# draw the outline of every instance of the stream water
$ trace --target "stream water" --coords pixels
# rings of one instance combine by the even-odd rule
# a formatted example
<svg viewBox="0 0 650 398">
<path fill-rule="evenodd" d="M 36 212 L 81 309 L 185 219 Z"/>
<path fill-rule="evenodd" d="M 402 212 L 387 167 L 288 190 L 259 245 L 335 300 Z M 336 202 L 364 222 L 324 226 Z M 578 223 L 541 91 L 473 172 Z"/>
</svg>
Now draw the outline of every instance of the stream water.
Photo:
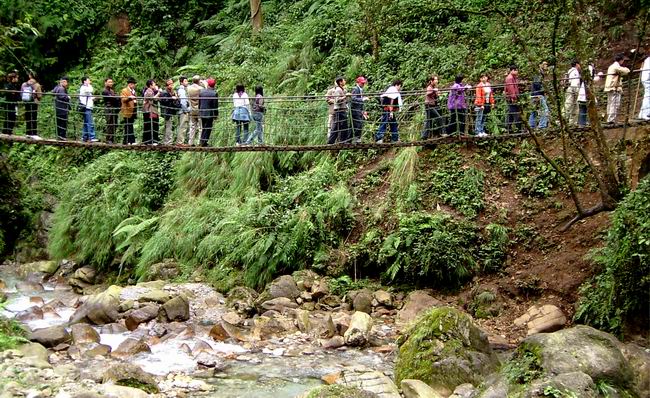
<svg viewBox="0 0 650 398">
<path fill-rule="evenodd" d="M 141 353 L 126 360 L 138 365 L 147 372 L 164 378 L 170 375 L 183 374 L 198 378 L 201 368 L 189 351 L 198 344 L 208 343 L 214 352 L 226 359 L 226 369 L 210 375 L 202 374 L 203 380 L 213 388 L 206 396 L 230 398 L 240 397 L 263 398 L 292 398 L 322 383 L 321 377 L 346 367 L 361 365 L 390 374 L 393 366 L 392 359 L 374 351 L 343 348 L 336 350 L 324 350 L 315 343 L 304 339 L 293 340 L 286 338 L 274 339 L 263 349 L 251 347 L 247 344 L 216 342 L 208 336 L 209 327 L 198 327 L 202 319 L 193 316 L 186 324 L 194 326 L 195 333 L 185 336 L 178 336 L 150 344 L 151 353 Z M 42 319 L 27 320 L 22 323 L 32 330 L 67 323 L 75 310 L 74 306 L 81 297 L 61 284 L 24 285 L 21 280 L 6 271 L 0 274 L 0 279 L 5 282 L 4 291 L 9 298 L 0 312 L 4 317 L 13 318 L 35 306 L 44 308 Z M 101 327 L 96 327 L 102 343 L 115 348 L 128 337 L 146 337 L 152 328 L 143 324 L 134 331 L 114 334 L 100 333 Z M 227 311 L 223 304 L 218 304 L 216 308 L 207 309 L 211 313 Z M 88 364 L 70 359 L 66 361 L 80 367 Z"/>
</svg>

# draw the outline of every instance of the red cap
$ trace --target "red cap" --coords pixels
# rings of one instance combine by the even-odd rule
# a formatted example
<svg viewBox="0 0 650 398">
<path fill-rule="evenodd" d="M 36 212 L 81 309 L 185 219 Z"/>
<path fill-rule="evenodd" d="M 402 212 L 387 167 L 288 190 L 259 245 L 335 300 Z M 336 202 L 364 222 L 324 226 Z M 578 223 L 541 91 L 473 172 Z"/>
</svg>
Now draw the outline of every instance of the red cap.
<svg viewBox="0 0 650 398">
<path fill-rule="evenodd" d="M 207 83 L 209 87 L 214 87 L 216 82 L 215 83 L 215 79 L 209 79 L 208 78 Z"/>
<path fill-rule="evenodd" d="M 357 76 L 356 82 L 359 84 L 363 84 L 367 83 L 367 79 L 365 77 L 361 76 L 359 76 L 358 78 Z"/>
</svg>

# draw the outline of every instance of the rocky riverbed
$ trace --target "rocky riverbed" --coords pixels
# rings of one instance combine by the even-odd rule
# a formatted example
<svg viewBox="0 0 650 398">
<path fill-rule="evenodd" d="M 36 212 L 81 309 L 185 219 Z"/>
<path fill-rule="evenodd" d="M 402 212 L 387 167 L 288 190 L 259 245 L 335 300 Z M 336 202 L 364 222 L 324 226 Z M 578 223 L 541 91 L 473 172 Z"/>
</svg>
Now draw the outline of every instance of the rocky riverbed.
<svg viewBox="0 0 650 398">
<path fill-rule="evenodd" d="M 357 290 L 340 297 L 331 293 L 326 279 L 308 270 L 278 277 L 260 293 L 245 287 L 235 287 L 226 297 L 204 283 L 172 283 L 160 279 L 124 287 L 99 283 L 95 270 L 66 261 L 58 263 L 46 261 L 27 264 L 4 264 L 0 270 L 4 317 L 16 319 L 28 329 L 30 343 L 0 353 L 0 397 L 120 397 L 310 397 L 453 398 L 650 396 L 650 351 L 633 344 L 624 344 L 611 335 L 583 326 L 564 329 L 566 318 L 558 308 L 544 303 L 532 307 L 515 321 L 529 336 L 515 344 L 501 336 L 490 336 L 480 329 L 466 312 L 444 305 L 426 291 L 415 291 L 405 296 L 384 291 Z M 170 278 L 168 265 L 162 264 L 160 278 Z"/>
</svg>

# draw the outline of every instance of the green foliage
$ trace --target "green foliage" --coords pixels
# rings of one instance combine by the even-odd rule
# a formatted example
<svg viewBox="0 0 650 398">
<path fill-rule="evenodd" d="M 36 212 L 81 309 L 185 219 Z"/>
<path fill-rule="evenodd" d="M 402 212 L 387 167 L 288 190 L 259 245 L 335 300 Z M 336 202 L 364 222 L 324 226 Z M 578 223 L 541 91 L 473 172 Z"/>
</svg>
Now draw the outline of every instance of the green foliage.
<svg viewBox="0 0 650 398">
<path fill-rule="evenodd" d="M 479 253 L 481 260 L 483 271 L 492 272 L 498 271 L 504 268 L 504 264 L 506 259 L 510 242 L 508 234 L 508 228 L 498 224 L 489 224 L 485 229 L 485 242 L 480 246 Z"/>
<path fill-rule="evenodd" d="M 171 177 L 174 159 L 174 155 L 163 154 L 159 155 L 112 152 L 101 157 L 84 168 L 77 176 L 62 187 L 61 202 L 54 214 L 54 223 L 50 238 L 49 251 L 53 258 L 58 259 L 74 257 L 81 263 L 94 265 L 101 269 L 108 267 L 115 257 L 116 242 L 113 235 L 116 228 L 128 218 L 133 217 L 149 218 L 155 210 L 161 207 L 171 186 Z"/>
<path fill-rule="evenodd" d="M 387 266 L 386 277 L 390 280 L 400 279 L 433 286 L 457 286 L 473 275 L 477 268 L 477 264 L 473 250 L 474 244 L 478 238 L 476 228 L 473 224 L 467 222 L 454 220 L 451 216 L 439 213 L 431 214 L 420 212 L 399 215 L 399 227 L 384 240 L 379 253 L 379 263 Z"/>
<path fill-rule="evenodd" d="M 433 170 L 430 174 L 423 177 L 423 187 L 424 195 L 430 194 L 437 198 L 444 203 L 453 207 L 463 215 L 474 219 L 484 207 L 484 173 L 473 166 L 465 164 L 465 159 L 457 152 L 446 149 L 436 149 L 427 160 L 435 165 Z"/>
<path fill-rule="evenodd" d="M 345 295 L 349 291 L 362 289 L 364 288 L 368 288 L 372 290 L 378 290 L 381 286 L 376 282 L 369 279 L 361 279 L 354 281 L 349 275 L 343 275 L 337 278 L 332 278 L 328 280 L 329 291 L 333 294 L 341 296 Z"/>
<path fill-rule="evenodd" d="M 22 227 L 25 223 L 27 218 L 20 200 L 21 186 L 20 182 L 15 176 L 13 171 L 8 163 L 5 155 L 0 152 L 0 257 L 13 248 L 14 243 L 19 237 Z"/>
<path fill-rule="evenodd" d="M 639 316 L 647 316 L 650 302 L 650 200 L 650 178 L 646 178 L 639 182 L 636 190 L 628 194 L 613 214 L 612 225 L 608 233 L 605 247 L 593 253 L 593 259 L 602 267 L 602 271 L 594 278 L 583 285 L 580 290 L 581 297 L 580 304 L 575 316 L 577 321 L 615 333 L 621 333 L 625 322 Z"/>
<path fill-rule="evenodd" d="M 561 390 L 555 387 L 551 386 L 546 386 L 543 391 L 543 396 L 545 397 L 560 398 L 578 398 L 578 395 L 574 392 L 567 389 Z"/>
<path fill-rule="evenodd" d="M 510 361 L 502 367 L 502 372 L 506 377 L 510 383 L 517 384 L 527 384 L 540 377 L 544 374 L 542 366 L 540 347 L 532 347 L 524 343 L 518 347 Z"/>
<path fill-rule="evenodd" d="M 15 348 L 19 345 L 28 341 L 26 338 L 27 334 L 26 332 L 17 321 L 0 317 L 0 351 Z"/>
</svg>

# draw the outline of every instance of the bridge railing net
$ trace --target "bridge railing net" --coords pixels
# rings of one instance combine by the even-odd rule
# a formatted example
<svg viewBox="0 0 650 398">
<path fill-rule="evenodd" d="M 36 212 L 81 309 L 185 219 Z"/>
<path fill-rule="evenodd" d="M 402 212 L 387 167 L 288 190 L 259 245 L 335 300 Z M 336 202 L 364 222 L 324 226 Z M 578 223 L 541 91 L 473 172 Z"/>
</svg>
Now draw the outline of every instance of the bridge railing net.
<svg viewBox="0 0 650 398">
<path fill-rule="evenodd" d="M 265 100 L 265 108 L 263 127 L 263 144 L 268 145 L 302 146 L 324 144 L 328 142 L 330 109 L 325 96 L 283 97 L 267 96 Z M 449 88 L 440 88 L 437 111 L 440 116 L 431 121 L 433 136 L 425 135 L 427 116 L 424 91 L 402 91 L 403 107 L 395 113 L 397 121 L 400 141 L 415 141 L 447 134 L 475 134 L 478 110 L 474 104 L 476 87 L 465 89 L 465 123 L 456 123 L 455 112 L 448 109 Z M 49 92 L 44 92 L 38 106 L 30 106 L 22 101 L 11 101 L 7 99 L 12 93 L 0 90 L 1 105 L 0 114 L 2 133 L 25 134 L 29 112 L 37 112 L 37 134 L 42 138 L 57 139 L 56 119 L 61 117 L 55 110 L 54 96 Z M 96 94 L 92 113 L 96 138 L 101 141 L 107 141 L 108 123 L 114 123 L 114 143 L 125 143 L 125 121 L 119 110 L 109 109 L 101 95 Z M 208 145 L 223 147 L 236 145 L 236 124 L 231 118 L 234 109 L 232 96 L 219 97 L 218 115 L 214 120 Z M 494 84 L 492 88 L 495 101 L 490 113 L 485 116 L 485 134 L 499 134 L 517 129 L 517 125 L 509 123 L 508 104 L 504 96 L 503 85 Z M 198 144 L 201 133 L 200 125 L 196 130 L 194 142 L 188 142 L 188 131 L 184 131 L 182 140 L 178 139 L 180 118 L 178 113 L 168 118 L 163 116 L 159 101 L 154 101 L 154 106 L 159 112 L 157 131 L 154 136 L 160 144 Z M 361 142 L 375 142 L 383 111 L 379 93 L 368 93 L 364 106 L 367 116 L 355 121 L 363 124 Z M 70 108 L 67 115 L 67 140 L 81 140 L 83 135 L 84 114 L 78 111 L 79 95 L 70 92 Z M 631 97 L 625 89 L 617 118 L 618 122 L 638 116 L 644 92 L 642 88 L 633 90 Z M 544 111 L 538 99 L 531 97 L 530 92 L 523 92 L 518 100 L 520 123 L 529 123 L 529 115 L 534 112 L 538 122 Z M 138 97 L 136 115 L 134 122 L 135 141 L 140 144 L 148 138 L 142 135 L 145 131 L 145 119 L 142 111 L 144 98 Z M 602 84 L 593 84 L 592 90 L 596 97 L 602 123 L 606 120 L 607 106 L 607 93 L 603 92 Z M 561 99 L 561 109 L 557 109 L 555 100 L 549 95 L 547 99 L 549 127 L 557 124 L 558 112 L 565 112 L 564 93 Z M 346 110 L 347 124 L 344 130 L 338 133 L 352 137 L 356 113 Z M 247 126 L 241 126 L 240 137 L 242 143 L 248 138 L 243 130 L 247 127 L 251 135 L 257 126 L 252 117 Z M 574 113 L 570 120 L 579 121 L 580 106 L 577 102 L 572 109 Z M 166 123 L 172 123 L 172 136 L 170 141 L 165 142 Z M 386 128 L 384 142 L 391 141 L 390 128 Z M 639 87 L 637 74 L 630 83 L 634 88 Z M 13 126 L 12 115 L 15 111 L 16 121 Z M 116 113 L 118 117 L 110 118 L 106 116 Z M 260 139 L 255 139 L 254 144 L 258 144 Z M 251 105 L 255 98 L 251 95 Z"/>
</svg>

